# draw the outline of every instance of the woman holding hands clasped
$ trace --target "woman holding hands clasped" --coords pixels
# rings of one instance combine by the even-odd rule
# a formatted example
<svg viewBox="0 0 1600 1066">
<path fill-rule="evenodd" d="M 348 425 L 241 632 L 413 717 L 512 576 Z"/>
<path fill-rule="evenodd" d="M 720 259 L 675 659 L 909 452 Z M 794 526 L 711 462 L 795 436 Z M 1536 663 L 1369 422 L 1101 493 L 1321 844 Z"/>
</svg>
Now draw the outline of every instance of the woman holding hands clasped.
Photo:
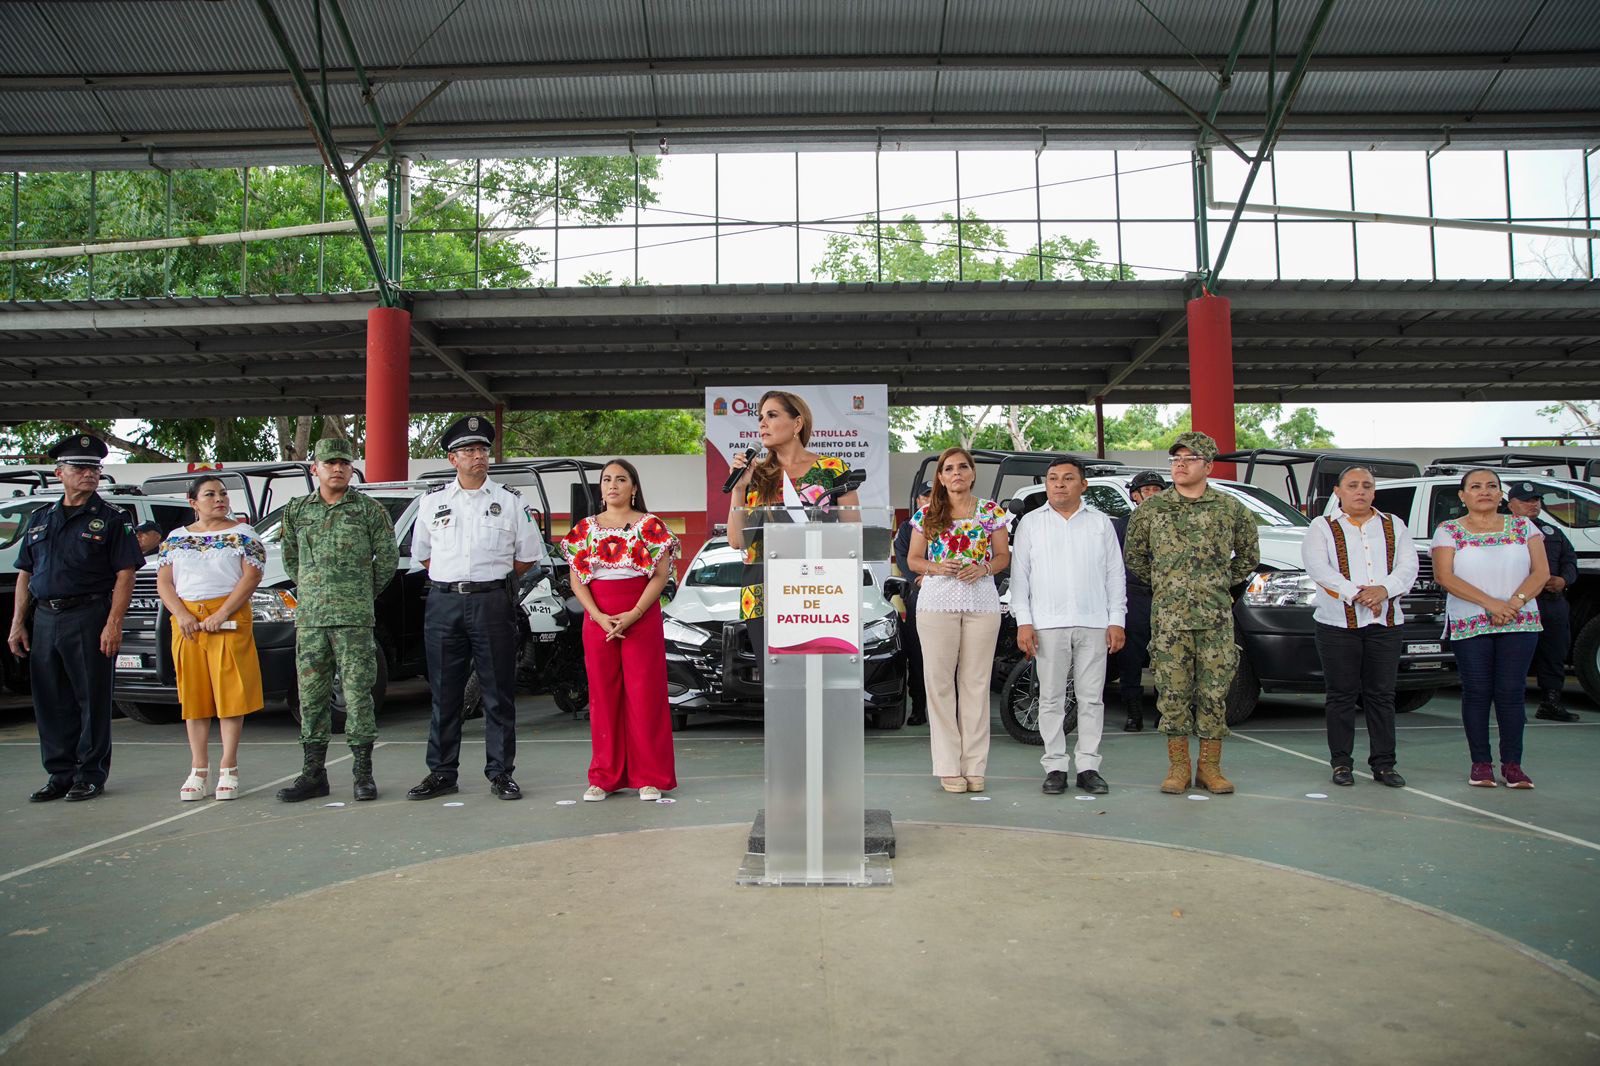
<svg viewBox="0 0 1600 1066">
<path fill-rule="evenodd" d="M 983 792 L 990 739 L 989 682 L 1001 620 L 999 594 L 992 574 L 1008 567 L 1010 558 L 1005 512 L 994 502 L 972 494 L 977 472 L 971 453 L 962 448 L 949 448 L 940 455 L 929 505 L 911 517 L 912 535 L 907 560 L 911 569 L 924 577 L 916 608 L 922 647 L 934 772 L 947 792 Z"/>
<path fill-rule="evenodd" d="M 192 482 L 187 493 L 197 521 L 172 531 L 158 547 L 158 593 L 171 617 L 171 641 L 182 713 L 191 750 L 191 770 L 180 790 L 180 801 L 204 799 L 209 771 L 210 720 L 219 720 L 222 752 L 214 793 L 216 800 L 233 800 L 239 792 L 237 754 L 244 716 L 264 707 L 263 688 L 252 626 L 251 598 L 263 575 L 266 551 L 251 526 L 233 518 L 226 489 L 219 477 L 202 475 Z"/>
<path fill-rule="evenodd" d="M 589 686 L 592 755 L 584 801 L 600 801 L 620 789 L 637 789 L 639 799 L 651 801 L 676 788 L 663 628 L 660 600 L 680 544 L 661 519 L 647 510 L 637 469 L 621 458 L 606 463 L 599 478 L 604 511 L 581 520 L 563 540 L 560 548 L 571 566 L 573 592 L 586 611 L 582 633 Z"/>
<path fill-rule="evenodd" d="M 1498 513 L 1503 487 L 1494 471 L 1474 468 L 1462 476 L 1459 493 L 1467 513 L 1440 525 L 1432 541 L 1435 578 L 1447 594 L 1447 617 L 1451 648 L 1457 660 L 1462 690 L 1462 716 L 1471 758 L 1469 784 L 1478 787 L 1496 787 L 1487 725 L 1492 702 L 1498 724 L 1502 779 L 1509 788 L 1530 789 L 1535 786 L 1521 768 L 1526 680 L 1542 627 L 1536 596 L 1549 578 L 1548 561 L 1538 526 L 1528 519 Z"/>
</svg>

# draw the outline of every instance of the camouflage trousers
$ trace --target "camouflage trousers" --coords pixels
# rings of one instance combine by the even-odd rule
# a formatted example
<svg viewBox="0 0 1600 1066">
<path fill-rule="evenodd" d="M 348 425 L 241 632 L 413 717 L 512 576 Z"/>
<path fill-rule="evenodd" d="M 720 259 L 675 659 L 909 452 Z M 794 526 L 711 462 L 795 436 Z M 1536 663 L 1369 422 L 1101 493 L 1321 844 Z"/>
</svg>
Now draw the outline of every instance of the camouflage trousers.
<svg viewBox="0 0 1600 1066">
<path fill-rule="evenodd" d="M 1163 629 L 1158 622 L 1153 629 L 1149 650 L 1161 717 L 1159 730 L 1170 736 L 1198 735 L 1209 740 L 1229 736 L 1226 720 L 1226 697 L 1238 664 L 1238 649 L 1234 643 L 1232 629 L 1183 630 Z"/>
<path fill-rule="evenodd" d="M 300 626 L 296 634 L 296 664 L 302 727 L 301 742 L 328 744 L 332 730 L 333 687 L 336 672 L 346 701 L 346 740 L 352 746 L 374 743 L 377 735 L 372 689 L 376 682 L 376 657 L 379 653 L 371 627 L 343 626 Z"/>
</svg>

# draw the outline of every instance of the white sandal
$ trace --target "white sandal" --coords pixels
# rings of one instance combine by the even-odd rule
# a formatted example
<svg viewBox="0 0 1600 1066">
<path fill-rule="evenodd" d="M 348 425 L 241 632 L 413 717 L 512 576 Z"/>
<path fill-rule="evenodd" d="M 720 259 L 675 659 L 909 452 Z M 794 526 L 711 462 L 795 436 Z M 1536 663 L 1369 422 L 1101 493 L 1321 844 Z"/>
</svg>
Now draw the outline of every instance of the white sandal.
<svg viewBox="0 0 1600 1066">
<path fill-rule="evenodd" d="M 591 785 L 586 790 L 582 797 L 585 802 L 596 802 L 605 800 L 609 794 L 598 786 Z"/>
<path fill-rule="evenodd" d="M 654 786 L 644 786 L 638 790 L 638 798 L 642 801 L 656 801 L 662 798 L 661 790 Z"/>
<path fill-rule="evenodd" d="M 220 800 L 232 800 L 236 798 L 239 788 L 239 781 L 237 773 L 237 767 L 219 767 L 219 779 L 215 791 L 215 799 Z"/>
<path fill-rule="evenodd" d="M 180 789 L 180 801 L 188 802 L 201 800 L 205 797 L 208 772 L 209 768 L 191 768 L 189 775 Z"/>
</svg>

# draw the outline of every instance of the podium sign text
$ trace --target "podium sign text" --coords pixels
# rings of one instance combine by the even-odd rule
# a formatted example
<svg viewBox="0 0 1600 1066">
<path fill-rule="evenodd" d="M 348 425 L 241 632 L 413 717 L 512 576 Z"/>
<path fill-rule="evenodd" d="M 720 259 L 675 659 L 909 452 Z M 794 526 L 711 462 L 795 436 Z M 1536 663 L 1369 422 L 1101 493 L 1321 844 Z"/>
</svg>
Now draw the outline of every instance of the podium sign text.
<svg viewBox="0 0 1600 1066">
<path fill-rule="evenodd" d="M 860 655 L 861 560 L 849 558 L 808 559 L 770 558 L 766 565 L 766 601 L 768 650 L 770 655 Z"/>
</svg>

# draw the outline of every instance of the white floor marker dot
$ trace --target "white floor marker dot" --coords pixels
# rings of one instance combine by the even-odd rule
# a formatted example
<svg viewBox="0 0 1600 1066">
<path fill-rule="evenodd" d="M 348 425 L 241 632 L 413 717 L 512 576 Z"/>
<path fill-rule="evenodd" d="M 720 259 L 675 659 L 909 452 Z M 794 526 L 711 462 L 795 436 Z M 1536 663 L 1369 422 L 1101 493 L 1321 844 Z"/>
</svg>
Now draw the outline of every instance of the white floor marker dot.
<svg viewBox="0 0 1600 1066">
<path fill-rule="evenodd" d="M 445 807 L 463 807 L 464 803 L 460 801 L 450 801 L 442 804 Z"/>
<path fill-rule="evenodd" d="M 990 801 L 992 797 L 986 796 L 974 796 L 970 798 L 972 802 L 983 802 Z"/>
<path fill-rule="evenodd" d="M 578 801 L 570 799 L 565 799 L 556 801 L 556 805 L 565 806 L 575 805 Z"/>
<path fill-rule="evenodd" d="M 1079 801 L 1085 801 L 1092 802 L 1097 798 L 1092 795 L 1080 795 L 1073 797 Z"/>
<path fill-rule="evenodd" d="M 1314 792 L 1305 794 L 1306 798 L 1317 799 L 1324 799 L 1328 798 L 1328 794 Z"/>
<path fill-rule="evenodd" d="M 325 807 L 341 808 L 346 805 L 343 801 L 332 802 L 322 805 Z"/>
<path fill-rule="evenodd" d="M 1189 794 L 1187 798 L 1193 801 L 1206 801 L 1210 799 L 1210 797 L 1206 795 Z"/>
<path fill-rule="evenodd" d="M 662 797 L 655 801 L 658 805 L 663 804 L 672 804 L 677 801 L 671 797 Z"/>
</svg>

